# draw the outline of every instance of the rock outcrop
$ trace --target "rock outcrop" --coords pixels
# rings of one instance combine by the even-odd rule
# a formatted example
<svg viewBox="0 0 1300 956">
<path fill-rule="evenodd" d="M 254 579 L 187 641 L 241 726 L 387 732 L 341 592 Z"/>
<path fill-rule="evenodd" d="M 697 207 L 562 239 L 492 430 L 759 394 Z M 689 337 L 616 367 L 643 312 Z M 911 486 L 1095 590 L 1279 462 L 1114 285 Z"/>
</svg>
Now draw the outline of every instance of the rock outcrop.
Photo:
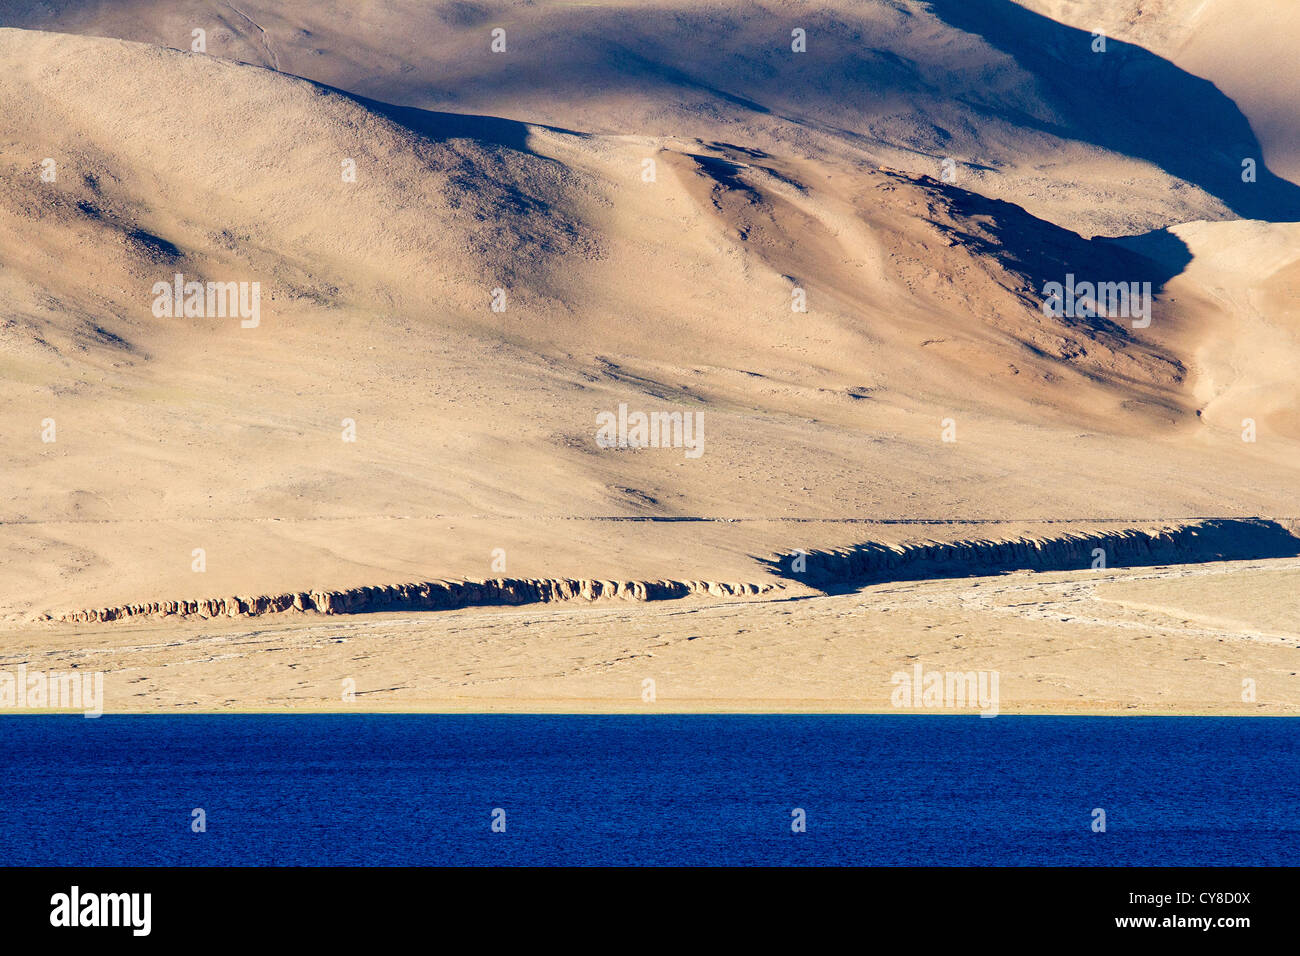
<svg viewBox="0 0 1300 956">
<path fill-rule="evenodd" d="M 1006 540 L 972 540 L 887 545 L 871 542 L 839 549 L 789 553 L 766 562 L 772 573 L 825 591 L 891 580 L 994 574 L 1011 570 L 1066 570 L 1099 567 L 1129 567 L 1300 556 L 1300 537 L 1285 523 L 1262 519 L 1210 519 L 1151 529 L 1133 529 Z M 211 619 L 309 611 L 329 615 L 383 611 L 438 610 L 474 606 L 509 606 L 575 600 L 619 599 L 640 602 L 681 598 L 692 594 L 724 597 L 760 595 L 783 587 L 779 584 L 734 583 L 698 580 L 628 581 L 566 578 L 536 579 L 497 578 L 483 581 L 429 582 L 293 592 L 270 595 L 213 597 L 198 600 L 160 601 L 78 610 L 47 618 L 69 623 L 92 623 L 163 617 Z"/>
<path fill-rule="evenodd" d="M 1004 540 L 970 540 L 887 545 L 871 542 L 840 549 L 792 552 L 769 564 L 775 574 L 816 587 L 853 586 L 891 580 L 982 575 L 1015 570 L 1057 571 L 1098 567 L 1132 567 L 1300 556 L 1300 538 L 1280 522 L 1262 519 L 1211 519 L 1150 530 L 1129 528 L 1110 532 L 1080 533 L 1051 537 Z"/>
<path fill-rule="evenodd" d="M 157 617 L 199 618 L 248 617 L 287 612 L 314 612 L 331 615 L 383 611 L 436 610 L 483 605 L 519 605 L 574 600 L 620 599 L 639 602 L 679 598 L 694 594 L 706 594 L 717 597 L 760 595 L 781 585 L 700 581 L 629 581 L 586 579 L 518 579 L 500 578 L 483 581 L 430 582 L 294 592 L 272 595 L 240 596 L 174 601 L 158 601 L 72 611 L 52 619 L 68 623 L 93 623 Z"/>
</svg>

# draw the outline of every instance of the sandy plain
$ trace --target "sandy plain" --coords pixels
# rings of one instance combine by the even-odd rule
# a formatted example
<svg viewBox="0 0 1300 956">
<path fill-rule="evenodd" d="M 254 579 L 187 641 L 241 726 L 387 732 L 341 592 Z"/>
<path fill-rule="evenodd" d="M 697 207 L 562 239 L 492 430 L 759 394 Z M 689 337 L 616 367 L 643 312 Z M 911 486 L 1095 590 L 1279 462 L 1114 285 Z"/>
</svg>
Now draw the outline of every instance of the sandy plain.
<svg viewBox="0 0 1300 956">
<path fill-rule="evenodd" d="M 1294 530 L 1300 445 L 1300 176 L 1293 4 L 1234 0 L 800 3 L 240 3 L 60 0 L 0 8 L 0 442 L 0 655 L 7 664 L 99 666 L 114 708 L 328 709 L 345 677 L 357 681 L 358 706 L 405 709 L 617 710 L 641 707 L 640 681 L 656 680 L 656 707 L 692 710 L 878 710 L 891 674 L 917 660 L 939 669 L 1000 671 L 1004 712 L 1294 712 L 1295 562 L 1270 554 L 1167 570 L 1062 571 L 870 584 L 863 592 L 825 594 L 772 570 L 792 550 L 1108 531 L 1215 516 L 1265 519 Z M 782 584 L 761 599 L 470 609 L 421 614 L 57 624 L 43 617 L 139 602 L 512 575 Z M 1067 275 L 1152 282 L 1151 324 L 1045 315 L 1041 290 Z M 596 416 L 620 407 L 703 415 L 705 450 L 600 448 Z M 155 313 L 153 287 L 174 277 L 261 284 L 259 321 Z M 807 53 L 791 50 L 792 29 L 806 30 Z"/>
</svg>

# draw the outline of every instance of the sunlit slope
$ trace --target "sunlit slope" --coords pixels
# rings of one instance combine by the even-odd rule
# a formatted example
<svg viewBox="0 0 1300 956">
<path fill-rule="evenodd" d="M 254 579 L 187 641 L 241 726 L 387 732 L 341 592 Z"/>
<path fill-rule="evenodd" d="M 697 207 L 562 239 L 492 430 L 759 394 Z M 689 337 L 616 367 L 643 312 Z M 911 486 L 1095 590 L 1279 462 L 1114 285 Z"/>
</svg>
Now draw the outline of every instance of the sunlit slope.
<svg viewBox="0 0 1300 956">
<path fill-rule="evenodd" d="M 1087 240 L 1016 205 L 860 158 L 650 131 L 623 135 L 396 108 L 249 64 L 115 40 L 0 30 L 0 152 L 1 430 L 6 454 L 0 533 L 5 608 L 46 609 L 85 586 L 145 598 L 194 589 L 193 548 L 224 555 L 208 572 L 238 593 L 487 573 L 490 553 L 502 546 L 521 575 L 740 578 L 773 551 L 821 544 L 768 525 L 737 537 L 687 523 L 648 539 L 554 523 L 558 517 L 607 517 L 1179 517 L 1200 514 L 1283 514 L 1290 505 L 1296 434 L 1276 403 L 1260 415 L 1260 441 L 1246 445 L 1230 416 L 1194 414 L 1202 403 L 1200 339 L 1212 314 L 1198 284 L 1185 314 L 1171 283 L 1188 262 L 1188 243 L 1129 246 Z M 1153 282 L 1152 324 L 1044 314 L 1042 286 L 1067 274 Z M 596 423 L 625 404 L 630 412 L 702 415 L 700 455 L 686 448 L 601 448 Z M 259 284 L 258 315 L 165 314 L 155 286 L 183 281 Z M 1294 344 L 1276 340 L 1267 367 L 1281 367 Z M 1243 382 L 1253 376 L 1252 353 L 1233 361 Z"/>
<path fill-rule="evenodd" d="M 702 0 L 592 3 L 425 2 L 421 0 L 291 3 L 250 0 L 235 6 L 199 0 L 58 0 L 35 7 L 13 3 L 7 22 L 17 26 L 118 37 L 189 50 L 199 29 L 208 54 L 267 66 L 381 100 L 427 109 L 494 115 L 601 134 L 696 137 L 782 152 L 884 164 L 937 177 L 949 158 L 959 182 L 1086 234 L 1122 235 L 1195 219 L 1296 217 L 1300 192 L 1273 174 L 1296 177 L 1288 84 L 1292 11 L 1285 0 L 1257 3 L 1022 0 L 843 0 L 813 5 L 791 2 L 721 4 Z M 1243 157 L 1262 158 L 1254 189 L 1245 189 L 1238 176 Z M 1094 29 L 1111 38 L 1105 52 L 1093 51 Z"/>
</svg>

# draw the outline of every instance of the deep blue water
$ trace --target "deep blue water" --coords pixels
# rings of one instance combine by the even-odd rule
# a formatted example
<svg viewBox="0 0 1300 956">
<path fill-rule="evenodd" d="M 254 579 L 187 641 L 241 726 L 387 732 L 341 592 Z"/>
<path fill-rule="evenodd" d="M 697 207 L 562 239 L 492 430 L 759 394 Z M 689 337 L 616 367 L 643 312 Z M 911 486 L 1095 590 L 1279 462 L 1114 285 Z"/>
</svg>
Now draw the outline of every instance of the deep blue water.
<svg viewBox="0 0 1300 956">
<path fill-rule="evenodd" d="M 312 716 L 105 716 L 0 716 L 0 865 L 518 864 L 866 864 L 1243 865 L 1300 863 L 1300 719 L 851 716 L 518 716 L 326 715 Z M 207 832 L 191 832 L 192 809 L 206 810 Z M 808 831 L 793 834 L 791 810 L 805 810 Z M 1092 832 L 1093 808 L 1105 809 L 1107 832 Z M 493 808 L 505 810 L 506 832 L 491 832 Z"/>
</svg>

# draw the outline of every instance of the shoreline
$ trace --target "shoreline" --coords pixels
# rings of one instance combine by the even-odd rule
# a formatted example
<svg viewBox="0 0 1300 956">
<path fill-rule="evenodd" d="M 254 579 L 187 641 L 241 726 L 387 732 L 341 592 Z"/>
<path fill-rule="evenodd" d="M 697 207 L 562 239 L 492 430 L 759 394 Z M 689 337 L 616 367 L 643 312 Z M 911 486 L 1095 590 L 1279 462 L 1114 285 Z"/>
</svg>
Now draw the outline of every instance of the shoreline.
<svg viewBox="0 0 1300 956">
<path fill-rule="evenodd" d="M 103 675 L 96 697 L 59 697 L 58 702 L 93 701 L 70 714 L 101 708 L 107 714 L 230 713 L 473 713 L 946 714 L 996 710 L 999 715 L 1174 716 L 1283 716 L 1300 714 L 1300 557 L 1133 568 L 1020 571 L 987 576 L 888 581 L 837 594 L 641 602 L 619 600 L 346 615 L 290 614 L 284 618 L 122 622 L 73 627 L 44 626 L 0 633 L 0 673 Z M 0 680 L 0 714 L 27 701 Z M 925 679 L 926 700 L 902 692 Z M 930 695 L 934 672 L 942 674 L 944 695 Z"/>
</svg>

